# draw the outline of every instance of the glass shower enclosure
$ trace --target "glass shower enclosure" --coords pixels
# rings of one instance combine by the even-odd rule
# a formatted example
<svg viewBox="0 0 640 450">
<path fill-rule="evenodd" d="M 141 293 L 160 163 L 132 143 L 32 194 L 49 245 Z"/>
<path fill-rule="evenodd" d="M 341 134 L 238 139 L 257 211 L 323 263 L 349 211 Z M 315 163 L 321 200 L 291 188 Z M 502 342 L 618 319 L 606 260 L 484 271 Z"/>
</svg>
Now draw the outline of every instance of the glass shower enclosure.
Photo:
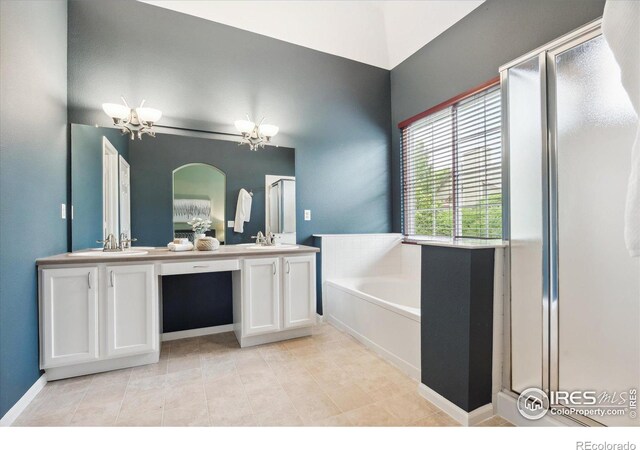
<svg viewBox="0 0 640 450">
<path fill-rule="evenodd" d="M 636 123 L 635 114 L 619 80 L 619 69 L 596 21 L 501 68 L 504 119 L 506 214 L 505 228 L 510 239 L 508 288 L 509 344 L 507 388 L 515 394 L 532 386 L 549 392 L 593 390 L 599 393 L 618 394 L 640 388 L 640 258 L 632 258 L 624 246 L 625 199 Z M 628 410 L 626 414 L 607 416 L 570 416 L 578 423 L 595 425 L 640 425 L 637 417 Z"/>
</svg>

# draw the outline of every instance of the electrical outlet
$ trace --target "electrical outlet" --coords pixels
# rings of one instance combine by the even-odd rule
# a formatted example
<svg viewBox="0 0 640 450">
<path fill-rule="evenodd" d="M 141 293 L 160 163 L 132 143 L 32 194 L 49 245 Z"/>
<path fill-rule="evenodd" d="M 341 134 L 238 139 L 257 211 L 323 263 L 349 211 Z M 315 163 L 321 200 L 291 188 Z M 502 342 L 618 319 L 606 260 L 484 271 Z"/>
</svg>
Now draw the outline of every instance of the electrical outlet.
<svg viewBox="0 0 640 450">
<path fill-rule="evenodd" d="M 228 225 L 226 225 L 230 228 L 233 228 L 235 225 L 235 221 L 230 221 L 232 220 L 228 221 Z"/>
<path fill-rule="evenodd" d="M 306 221 L 310 221 L 311 219 L 311 211 L 309 210 L 304 210 L 304 220 Z"/>
<path fill-rule="evenodd" d="M 66 204 L 61 204 L 61 217 L 62 219 L 66 219 Z"/>
</svg>

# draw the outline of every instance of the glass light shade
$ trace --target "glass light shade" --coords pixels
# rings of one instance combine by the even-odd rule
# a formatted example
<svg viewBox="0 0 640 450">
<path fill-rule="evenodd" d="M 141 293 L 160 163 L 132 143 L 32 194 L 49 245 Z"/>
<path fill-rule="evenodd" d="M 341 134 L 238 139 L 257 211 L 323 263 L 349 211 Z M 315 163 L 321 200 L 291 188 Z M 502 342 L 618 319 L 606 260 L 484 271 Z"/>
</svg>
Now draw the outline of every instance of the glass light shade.
<svg viewBox="0 0 640 450">
<path fill-rule="evenodd" d="M 162 114 L 160 110 L 152 108 L 136 108 L 136 112 L 138 116 L 138 120 L 141 122 L 145 122 L 156 123 L 161 118 Z"/>
<path fill-rule="evenodd" d="M 274 136 L 278 133 L 279 129 L 279 127 L 274 125 L 262 124 L 259 128 L 260 134 L 266 137 L 270 138 Z"/>
<path fill-rule="evenodd" d="M 129 116 L 131 111 L 130 108 L 120 104 L 108 103 L 103 103 L 102 107 L 104 111 L 109 117 L 124 120 Z"/>
<path fill-rule="evenodd" d="M 238 120 L 233 123 L 239 132 L 247 134 L 251 134 L 253 131 L 255 127 L 255 123 L 252 122 L 247 120 Z"/>
</svg>

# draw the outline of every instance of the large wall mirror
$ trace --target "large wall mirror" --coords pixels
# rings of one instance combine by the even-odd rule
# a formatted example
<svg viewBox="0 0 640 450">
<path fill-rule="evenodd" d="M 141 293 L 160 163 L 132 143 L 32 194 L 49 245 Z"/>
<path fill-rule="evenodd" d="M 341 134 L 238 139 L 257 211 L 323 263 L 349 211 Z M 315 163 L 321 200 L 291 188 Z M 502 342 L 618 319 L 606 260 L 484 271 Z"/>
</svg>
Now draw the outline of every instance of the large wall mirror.
<svg viewBox="0 0 640 450">
<path fill-rule="evenodd" d="M 225 240 L 225 207 L 226 175 L 220 170 L 212 165 L 199 163 L 190 163 L 173 171 L 173 230 L 175 238 L 187 238 L 193 242 L 193 232 L 188 222 L 198 218 L 212 220 L 211 230 L 205 234 L 216 238 L 223 244 Z"/>
<path fill-rule="evenodd" d="M 187 223 L 191 214 L 207 215 L 212 222 L 210 235 L 227 244 L 248 243 L 258 231 L 279 233 L 281 242 L 295 243 L 295 149 L 269 146 L 254 152 L 234 141 L 183 135 L 158 133 L 155 138 L 146 135 L 140 140 L 130 140 L 117 129 L 71 124 L 71 154 L 70 203 L 72 207 L 72 219 L 70 223 L 71 251 L 98 247 L 97 242 L 111 233 L 118 237 L 122 233 L 138 240 L 136 244 L 142 246 L 164 247 L 177 235 L 191 232 Z M 251 214 L 241 233 L 235 232 L 232 224 L 235 217 L 238 197 L 241 188 L 252 194 Z"/>
</svg>

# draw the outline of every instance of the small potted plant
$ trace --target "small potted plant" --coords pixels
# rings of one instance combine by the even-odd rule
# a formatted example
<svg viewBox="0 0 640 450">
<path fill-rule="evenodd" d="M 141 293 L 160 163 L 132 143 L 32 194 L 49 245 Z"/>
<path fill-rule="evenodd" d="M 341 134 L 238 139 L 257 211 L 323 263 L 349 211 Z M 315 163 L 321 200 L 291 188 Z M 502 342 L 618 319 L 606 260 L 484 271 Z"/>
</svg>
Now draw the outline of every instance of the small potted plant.
<svg viewBox="0 0 640 450">
<path fill-rule="evenodd" d="M 208 219 L 204 219 L 197 217 L 187 223 L 191 226 L 194 233 L 194 246 L 197 247 L 197 243 L 198 239 L 204 238 L 206 231 L 210 230 L 211 225 L 212 221 Z"/>
</svg>

